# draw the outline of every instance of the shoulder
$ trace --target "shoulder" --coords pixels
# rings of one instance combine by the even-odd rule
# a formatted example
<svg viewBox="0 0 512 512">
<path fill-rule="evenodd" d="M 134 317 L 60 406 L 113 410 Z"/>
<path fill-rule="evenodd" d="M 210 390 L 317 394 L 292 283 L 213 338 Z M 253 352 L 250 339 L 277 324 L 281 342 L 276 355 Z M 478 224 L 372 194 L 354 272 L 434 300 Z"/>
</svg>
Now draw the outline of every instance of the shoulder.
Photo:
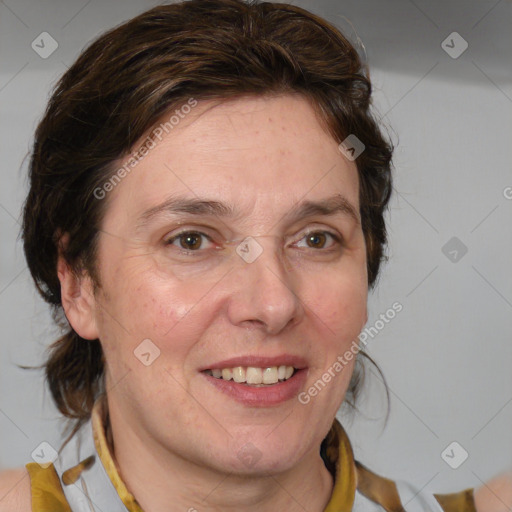
<svg viewBox="0 0 512 512">
<path fill-rule="evenodd" d="M 507 512 L 512 510 L 512 470 L 494 477 L 475 490 L 475 499 L 476 507 L 478 512 Z"/>
<path fill-rule="evenodd" d="M 31 487 L 29 474 L 27 468 L 17 468 L 8 470 L 0 471 L 0 512 L 31 512 Z"/>
</svg>

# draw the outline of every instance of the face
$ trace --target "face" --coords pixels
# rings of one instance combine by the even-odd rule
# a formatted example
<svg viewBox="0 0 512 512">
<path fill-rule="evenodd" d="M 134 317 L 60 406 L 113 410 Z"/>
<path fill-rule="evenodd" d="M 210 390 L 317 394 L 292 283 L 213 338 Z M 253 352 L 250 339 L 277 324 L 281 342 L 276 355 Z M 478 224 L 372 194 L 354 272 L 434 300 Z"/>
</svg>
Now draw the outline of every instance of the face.
<svg viewBox="0 0 512 512">
<path fill-rule="evenodd" d="M 106 357 L 106 383 L 109 406 L 148 446 L 216 470 L 247 473 L 288 470 L 308 453 L 317 452 L 346 393 L 355 360 L 335 365 L 357 337 L 366 320 L 367 282 L 365 244 L 360 222 L 357 166 L 342 155 L 335 140 L 324 131 L 307 100 L 288 94 L 278 97 L 236 99 L 220 103 L 200 102 L 178 122 L 110 192 L 98 246 L 98 271 L 101 288 L 81 315 L 89 317 L 89 337 L 99 337 Z"/>
</svg>

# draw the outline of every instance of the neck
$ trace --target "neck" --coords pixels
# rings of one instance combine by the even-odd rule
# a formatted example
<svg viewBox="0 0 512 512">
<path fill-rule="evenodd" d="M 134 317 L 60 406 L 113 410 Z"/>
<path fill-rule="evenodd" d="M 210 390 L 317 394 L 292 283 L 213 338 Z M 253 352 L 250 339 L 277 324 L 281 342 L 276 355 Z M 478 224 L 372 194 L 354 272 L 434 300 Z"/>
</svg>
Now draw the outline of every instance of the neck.
<svg viewBox="0 0 512 512">
<path fill-rule="evenodd" d="M 122 480 L 145 512 L 176 510 L 194 512 L 227 512 L 243 510 L 249 512 L 272 512 L 276 510 L 322 512 L 330 499 L 334 481 L 320 455 L 318 446 L 307 452 L 299 464 L 285 472 L 254 476 L 243 476 L 227 473 L 221 473 L 208 467 L 198 465 L 167 450 L 153 440 L 142 439 L 111 411 L 106 428 L 107 439 L 112 443 L 109 450 Z"/>
</svg>

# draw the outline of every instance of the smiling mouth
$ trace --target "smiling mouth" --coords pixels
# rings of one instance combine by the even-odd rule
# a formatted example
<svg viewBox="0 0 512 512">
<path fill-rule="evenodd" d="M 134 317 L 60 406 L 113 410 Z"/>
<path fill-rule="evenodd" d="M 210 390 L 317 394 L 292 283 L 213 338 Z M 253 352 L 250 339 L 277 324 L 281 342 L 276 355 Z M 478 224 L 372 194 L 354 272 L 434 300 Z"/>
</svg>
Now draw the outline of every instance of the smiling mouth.
<svg viewBox="0 0 512 512">
<path fill-rule="evenodd" d="M 263 367 L 239 366 L 231 368 L 213 369 L 207 369 L 202 372 L 206 374 L 218 379 L 227 381 L 232 380 L 237 383 L 243 384 L 254 387 L 259 387 L 270 386 L 287 380 L 293 376 L 297 370 L 294 366 L 280 365 L 281 366 Z"/>
</svg>

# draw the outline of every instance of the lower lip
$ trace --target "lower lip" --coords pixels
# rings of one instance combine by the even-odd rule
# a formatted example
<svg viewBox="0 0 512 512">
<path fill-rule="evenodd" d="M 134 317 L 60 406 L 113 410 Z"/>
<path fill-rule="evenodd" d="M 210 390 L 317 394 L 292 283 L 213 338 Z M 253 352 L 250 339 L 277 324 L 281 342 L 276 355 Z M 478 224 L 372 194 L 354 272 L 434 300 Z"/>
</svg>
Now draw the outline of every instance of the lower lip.
<svg viewBox="0 0 512 512">
<path fill-rule="evenodd" d="M 250 406 L 265 407 L 280 404 L 297 396 L 304 385 L 307 375 L 307 369 L 301 369 L 296 371 L 292 377 L 285 381 L 279 382 L 275 384 L 262 387 L 254 387 L 241 383 L 237 383 L 232 380 L 225 380 L 208 375 L 204 373 L 203 374 L 212 385 L 216 386 L 216 388 L 242 404 Z"/>
</svg>

